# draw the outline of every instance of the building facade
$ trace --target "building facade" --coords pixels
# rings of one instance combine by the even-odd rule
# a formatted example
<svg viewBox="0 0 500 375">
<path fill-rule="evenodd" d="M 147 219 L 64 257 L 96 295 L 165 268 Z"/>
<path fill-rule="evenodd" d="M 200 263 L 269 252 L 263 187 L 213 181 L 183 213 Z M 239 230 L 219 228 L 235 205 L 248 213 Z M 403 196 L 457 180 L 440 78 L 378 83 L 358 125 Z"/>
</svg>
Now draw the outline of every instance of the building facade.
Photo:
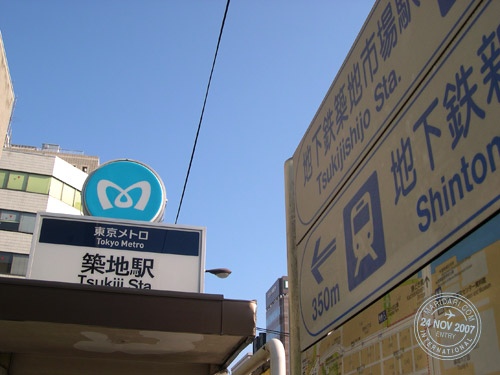
<svg viewBox="0 0 500 375">
<path fill-rule="evenodd" d="M 283 343 L 286 356 L 286 370 L 288 375 L 290 373 L 289 358 L 289 308 L 288 285 L 288 276 L 283 276 L 276 281 L 266 294 L 266 342 L 273 338 L 277 338 Z"/>
<path fill-rule="evenodd" d="M 0 161 L 0 276 L 24 277 L 26 273 L 33 232 L 35 227 L 36 212 L 54 212 L 77 215 L 82 215 L 81 190 L 87 174 L 57 156 L 29 153 L 4 148 Z"/>
<path fill-rule="evenodd" d="M 4 47 L 1 32 L 0 35 L 0 157 L 2 153 L 4 143 L 10 143 L 10 134 L 9 129 L 15 100 L 13 88 Z"/>
<path fill-rule="evenodd" d="M 64 160 L 70 164 L 86 173 L 90 174 L 93 171 L 99 166 L 99 156 L 94 156 L 86 155 L 81 151 L 77 151 L 65 150 L 60 147 L 60 145 L 47 143 L 42 143 L 42 147 L 29 146 L 25 145 L 18 145 L 10 144 L 6 147 L 13 150 L 22 151 L 32 153 L 36 153 L 44 155 L 51 155 L 56 156 Z"/>
</svg>

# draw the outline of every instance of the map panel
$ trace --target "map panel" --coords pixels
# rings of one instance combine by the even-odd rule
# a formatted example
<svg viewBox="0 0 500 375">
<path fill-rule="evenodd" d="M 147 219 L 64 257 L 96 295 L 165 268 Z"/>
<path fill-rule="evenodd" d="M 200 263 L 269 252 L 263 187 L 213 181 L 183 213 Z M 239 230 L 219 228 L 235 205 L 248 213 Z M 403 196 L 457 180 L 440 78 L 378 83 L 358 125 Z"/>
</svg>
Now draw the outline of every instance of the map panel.
<svg viewBox="0 0 500 375">
<path fill-rule="evenodd" d="M 362 375 L 401 375 L 405 374 L 456 375 L 489 375 L 500 373 L 500 351 L 500 272 L 500 215 L 497 215 L 429 264 L 364 310 L 302 353 L 302 375 Z M 455 360 L 442 360 L 431 357 L 418 345 L 413 329 L 415 314 L 426 298 L 436 294 L 436 293 L 458 293 L 471 301 L 479 311 L 483 327 L 478 344 L 469 354 Z"/>
</svg>

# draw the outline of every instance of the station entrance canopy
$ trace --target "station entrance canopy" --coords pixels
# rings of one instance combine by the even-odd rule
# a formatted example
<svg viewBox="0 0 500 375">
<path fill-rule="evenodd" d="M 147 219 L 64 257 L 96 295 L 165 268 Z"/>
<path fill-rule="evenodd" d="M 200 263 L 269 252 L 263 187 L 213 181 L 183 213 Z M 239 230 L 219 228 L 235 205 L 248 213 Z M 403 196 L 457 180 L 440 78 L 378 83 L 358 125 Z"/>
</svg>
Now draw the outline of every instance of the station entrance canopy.
<svg viewBox="0 0 500 375">
<path fill-rule="evenodd" d="M 234 358 L 252 341 L 255 334 L 256 302 L 224 299 L 222 295 L 161 291 L 148 291 L 125 288 L 114 288 L 35 280 L 0 278 L 0 298 L 2 302 L 0 313 L 0 365 L 12 375 L 45 374 L 57 375 L 62 374 L 176 374 L 211 375 L 225 370 Z"/>
</svg>

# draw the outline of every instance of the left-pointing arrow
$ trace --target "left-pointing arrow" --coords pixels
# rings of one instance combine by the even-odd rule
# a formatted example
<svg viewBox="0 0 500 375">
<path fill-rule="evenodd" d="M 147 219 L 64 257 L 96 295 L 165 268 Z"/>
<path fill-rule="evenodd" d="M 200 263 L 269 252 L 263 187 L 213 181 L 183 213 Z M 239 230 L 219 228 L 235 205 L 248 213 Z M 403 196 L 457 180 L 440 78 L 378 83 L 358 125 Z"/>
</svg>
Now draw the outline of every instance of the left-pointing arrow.
<svg viewBox="0 0 500 375">
<path fill-rule="evenodd" d="M 336 238 L 334 238 L 320 253 L 319 250 L 321 238 L 320 236 L 316 242 L 311 266 L 311 271 L 314 277 L 318 284 L 319 284 L 324 280 L 319 270 L 319 268 L 328 258 L 336 249 Z"/>
</svg>

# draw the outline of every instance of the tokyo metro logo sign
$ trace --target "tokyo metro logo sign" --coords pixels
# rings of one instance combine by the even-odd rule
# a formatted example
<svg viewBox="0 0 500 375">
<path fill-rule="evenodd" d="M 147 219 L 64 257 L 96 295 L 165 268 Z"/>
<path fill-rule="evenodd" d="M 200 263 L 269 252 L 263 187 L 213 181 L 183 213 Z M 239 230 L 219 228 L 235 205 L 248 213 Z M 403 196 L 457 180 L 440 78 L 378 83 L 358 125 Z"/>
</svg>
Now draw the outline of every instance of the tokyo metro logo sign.
<svg viewBox="0 0 500 375">
<path fill-rule="evenodd" d="M 162 181 L 154 171 L 142 163 L 130 160 L 117 160 L 104 164 L 87 177 L 82 193 L 83 205 L 85 214 L 93 216 L 148 221 L 162 221 L 166 199 L 166 194 Z"/>
<path fill-rule="evenodd" d="M 128 192 L 136 188 L 141 188 L 141 193 L 140 198 L 134 206 L 134 208 L 143 212 L 149 200 L 151 192 L 151 185 L 146 181 L 141 181 L 130 186 L 124 190 L 114 183 L 108 180 L 100 180 L 97 185 L 97 193 L 99 201 L 103 210 L 110 209 L 114 207 L 125 208 L 131 207 L 134 203 Z M 107 192 L 108 187 L 114 188 L 116 190 L 120 193 L 115 199 L 113 205 L 110 201 Z M 126 201 L 122 201 L 124 197 Z"/>
</svg>

